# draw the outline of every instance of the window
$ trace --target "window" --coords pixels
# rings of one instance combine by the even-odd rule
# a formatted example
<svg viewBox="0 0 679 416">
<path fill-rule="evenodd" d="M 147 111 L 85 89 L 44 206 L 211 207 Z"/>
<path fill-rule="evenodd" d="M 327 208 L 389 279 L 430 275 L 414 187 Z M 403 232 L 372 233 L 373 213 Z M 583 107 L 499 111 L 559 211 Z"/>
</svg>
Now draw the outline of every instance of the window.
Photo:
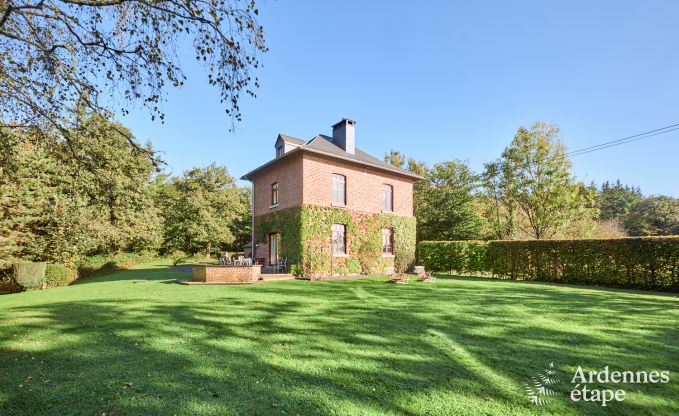
<svg viewBox="0 0 679 416">
<path fill-rule="evenodd" d="M 275 264 L 279 259 L 279 253 L 280 233 L 270 233 L 269 236 L 269 264 Z"/>
<path fill-rule="evenodd" d="M 393 255 L 393 233 L 392 229 L 386 228 L 382 230 L 382 255 Z"/>
<path fill-rule="evenodd" d="M 345 224 L 333 224 L 332 239 L 332 250 L 334 255 L 340 254 L 341 255 L 346 254 L 346 245 Z"/>
<path fill-rule="evenodd" d="M 284 145 L 280 145 L 276 147 L 276 156 L 277 158 L 282 156 L 284 153 Z"/>
<path fill-rule="evenodd" d="M 271 184 L 271 205 L 274 206 L 278 205 L 278 182 Z"/>
<path fill-rule="evenodd" d="M 386 184 L 382 184 L 382 210 L 390 212 L 393 211 L 393 186 Z"/>
<path fill-rule="evenodd" d="M 333 174 L 332 185 L 332 205 L 339 205 L 343 206 L 346 205 L 346 180 L 345 176 L 337 174 Z"/>
</svg>

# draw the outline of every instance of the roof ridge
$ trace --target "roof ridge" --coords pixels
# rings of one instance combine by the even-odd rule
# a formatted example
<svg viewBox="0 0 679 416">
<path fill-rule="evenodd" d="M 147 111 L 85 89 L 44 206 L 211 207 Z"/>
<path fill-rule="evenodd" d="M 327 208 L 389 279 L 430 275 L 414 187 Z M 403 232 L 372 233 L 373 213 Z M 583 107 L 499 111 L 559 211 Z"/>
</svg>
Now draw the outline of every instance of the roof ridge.
<svg viewBox="0 0 679 416">
<path fill-rule="evenodd" d="M 331 137 L 322 134 L 318 134 L 307 142 L 294 138 L 294 140 L 298 140 L 296 148 L 287 152 L 244 175 L 242 179 L 247 179 L 250 175 L 283 158 L 298 151 L 307 151 L 364 165 L 417 179 L 422 179 L 421 176 L 407 170 L 393 166 L 382 160 L 357 147 L 355 153 L 350 154 L 333 142 Z M 288 136 L 281 134 L 279 135 L 284 141 Z M 320 138 L 324 140 L 316 140 Z"/>
</svg>

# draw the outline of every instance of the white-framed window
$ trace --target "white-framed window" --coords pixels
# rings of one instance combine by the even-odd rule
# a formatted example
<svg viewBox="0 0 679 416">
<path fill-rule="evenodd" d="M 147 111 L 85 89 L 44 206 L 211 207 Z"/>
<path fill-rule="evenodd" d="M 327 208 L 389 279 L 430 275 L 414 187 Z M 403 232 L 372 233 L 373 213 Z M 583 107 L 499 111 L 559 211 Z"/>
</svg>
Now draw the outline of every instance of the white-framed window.
<svg viewBox="0 0 679 416">
<path fill-rule="evenodd" d="M 390 212 L 393 211 L 393 186 L 388 184 L 382 184 L 382 210 Z"/>
<path fill-rule="evenodd" d="M 271 205 L 274 206 L 274 205 L 278 205 L 279 197 L 278 192 L 279 186 L 278 182 L 276 182 L 271 185 Z"/>
<path fill-rule="evenodd" d="M 333 174 L 332 181 L 332 204 L 342 206 L 346 205 L 346 176 L 338 174 Z"/>
<path fill-rule="evenodd" d="M 276 147 L 276 156 L 277 158 L 282 156 L 284 153 L 284 144 L 282 144 Z"/>
<path fill-rule="evenodd" d="M 385 227 L 382 231 L 382 255 L 393 255 L 393 230 Z"/>
<path fill-rule="evenodd" d="M 337 223 L 333 224 L 332 233 L 332 251 L 334 255 L 343 255 L 347 254 L 346 247 L 346 228 L 345 224 Z"/>
</svg>

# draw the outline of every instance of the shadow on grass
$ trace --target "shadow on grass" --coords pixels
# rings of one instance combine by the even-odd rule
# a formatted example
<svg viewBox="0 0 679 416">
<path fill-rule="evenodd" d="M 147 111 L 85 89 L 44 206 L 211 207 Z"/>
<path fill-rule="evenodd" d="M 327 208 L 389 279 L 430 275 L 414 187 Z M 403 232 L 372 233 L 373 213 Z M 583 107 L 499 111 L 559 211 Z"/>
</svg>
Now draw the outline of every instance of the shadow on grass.
<svg viewBox="0 0 679 416">
<path fill-rule="evenodd" d="M 678 372 L 679 302 L 618 292 L 561 290 L 560 286 L 541 283 L 503 282 L 473 279 L 441 279 L 434 284 L 388 285 L 379 279 L 329 282 L 292 282 L 240 287 L 189 287 L 153 284 L 173 278 L 167 268 L 128 270 L 87 280 L 129 283 L 125 280 L 152 282 L 134 288 L 135 300 L 62 301 L 0 309 L 0 371 L 0 413 L 5 414 L 223 414 L 535 414 L 523 393 L 523 384 L 553 360 L 566 380 L 578 364 L 586 368 L 660 369 Z M 641 414 L 678 414 L 679 403 L 664 398 L 679 397 L 677 383 L 660 386 L 636 385 L 628 400 L 614 408 L 555 399 L 550 410 L 556 414 Z M 646 400 L 634 400 L 634 393 Z"/>
<path fill-rule="evenodd" d="M 543 286 L 566 287 L 575 289 L 598 290 L 610 292 L 658 296 L 679 297 L 679 292 L 673 291 L 658 291 L 639 289 L 633 289 L 613 287 L 597 285 L 584 284 L 577 284 L 530 280 L 515 280 L 492 277 L 466 276 L 434 273 L 437 279 L 445 279 L 465 281 L 484 282 L 501 282 L 509 284 L 523 284 Z"/>
<path fill-rule="evenodd" d="M 187 275 L 187 270 L 178 270 L 169 265 L 159 265 L 152 268 L 134 268 L 112 271 L 107 273 L 97 274 L 77 279 L 70 283 L 70 285 L 78 285 L 92 283 L 111 282 L 131 280 L 138 281 L 156 281 L 160 280 L 173 281 L 177 279 L 185 279 Z"/>
</svg>

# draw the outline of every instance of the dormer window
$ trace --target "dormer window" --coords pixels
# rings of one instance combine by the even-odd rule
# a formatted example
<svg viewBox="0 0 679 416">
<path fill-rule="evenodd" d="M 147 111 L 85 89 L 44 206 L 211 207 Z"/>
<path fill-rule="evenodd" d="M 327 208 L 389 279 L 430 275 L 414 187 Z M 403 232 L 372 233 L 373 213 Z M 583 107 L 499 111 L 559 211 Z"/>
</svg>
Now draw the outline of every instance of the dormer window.
<svg viewBox="0 0 679 416">
<path fill-rule="evenodd" d="M 285 153 L 284 150 L 284 145 L 282 144 L 277 146 L 276 147 L 276 158 L 280 157 Z"/>
</svg>

